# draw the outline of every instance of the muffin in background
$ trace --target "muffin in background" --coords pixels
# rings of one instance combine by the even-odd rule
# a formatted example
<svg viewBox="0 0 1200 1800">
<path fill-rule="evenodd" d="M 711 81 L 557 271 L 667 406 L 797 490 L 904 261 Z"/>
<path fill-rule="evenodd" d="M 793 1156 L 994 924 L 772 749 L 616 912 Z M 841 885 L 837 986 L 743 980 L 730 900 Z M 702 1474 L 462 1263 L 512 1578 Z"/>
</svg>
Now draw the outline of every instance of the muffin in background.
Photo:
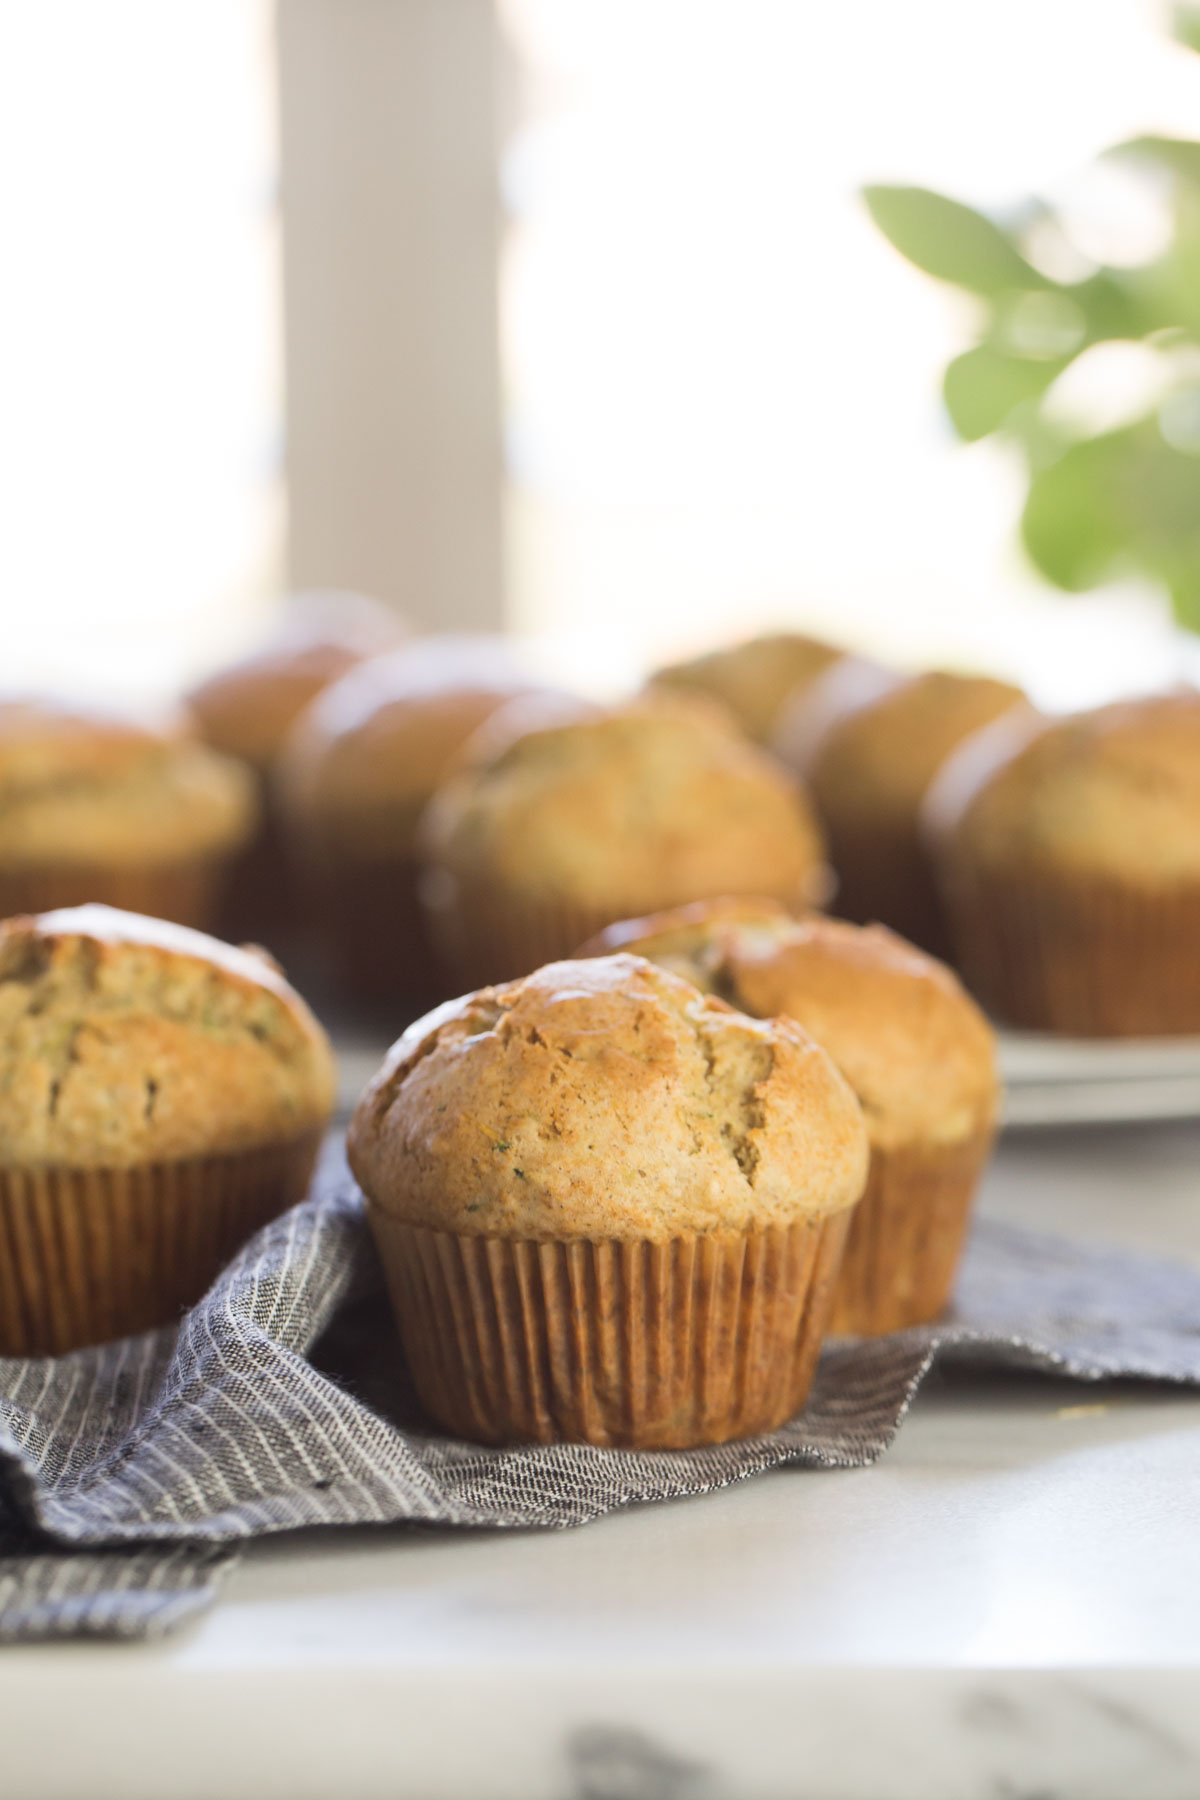
<svg viewBox="0 0 1200 1800">
<path fill-rule="evenodd" d="M 334 1096 L 334 1064 L 325 1034 L 270 960 L 166 923 L 94 905 L 0 923 L 0 1280 L 0 1355 L 54 1354 L 169 1323 L 200 1297 L 229 1257 L 258 1227 L 303 1197 Z"/>
<path fill-rule="evenodd" d="M 1031 714 L 1003 721 L 971 741 L 948 763 L 928 797 L 924 817 L 965 978 L 988 1009 L 1016 1026 L 1080 1036 L 1148 1036 L 1200 1033 L 1200 693 L 1188 690 L 1118 703 L 1057 720 Z"/>
<path fill-rule="evenodd" d="M 762 744 L 770 743 L 785 703 L 841 658 L 841 649 L 798 633 L 776 633 L 752 638 L 657 670 L 650 678 L 651 688 L 702 694 L 726 706 L 749 737 Z"/>
<path fill-rule="evenodd" d="M 128 716 L 53 697 L 0 699 L 0 917 L 96 901 L 203 927 L 211 922 L 232 861 L 254 830 L 254 789 L 242 766 L 173 729 L 156 727 Z"/>
<path fill-rule="evenodd" d="M 870 1169 L 865 1192 L 852 1217 L 829 1326 L 835 1332 L 875 1335 L 934 1320 L 947 1303 L 961 1256 L 973 1196 L 992 1147 L 999 1097 L 993 1032 L 950 971 L 880 926 L 860 927 L 816 916 L 797 921 L 768 901 L 725 899 L 617 924 L 581 948 L 581 956 L 624 952 L 646 957 L 754 1017 L 794 1019 L 827 1051 L 862 1105 L 870 1143 Z"/>
<path fill-rule="evenodd" d="M 487 1442 L 578 1440 L 604 1445 L 682 1448 L 770 1430 L 803 1404 L 820 1349 L 847 1222 L 866 1175 L 866 1138 L 858 1104 L 828 1058 L 796 1025 L 750 1021 L 638 957 L 553 964 L 520 981 L 447 1004 L 410 1028 L 361 1098 L 348 1135 L 349 1162 L 363 1190 L 414 1382 L 427 1411 L 452 1432 Z"/>
<path fill-rule="evenodd" d="M 1024 701 L 1019 689 L 992 678 L 935 672 L 903 677 L 858 659 L 835 668 L 789 704 L 775 737 L 776 753 L 808 783 L 829 839 L 831 859 L 837 879 L 835 911 L 854 922 L 880 921 L 934 954 L 947 954 L 948 937 L 937 889 L 918 823 L 922 800 L 941 764 L 964 738 Z"/>
<path fill-rule="evenodd" d="M 326 689 L 296 723 L 280 755 L 276 790 L 289 848 L 308 893 L 310 911 L 346 985 L 364 997 L 428 998 L 437 988 L 433 958 L 417 896 L 416 826 L 430 797 L 470 735 L 506 701 L 543 690 L 500 637 L 448 636 L 421 640 L 363 664 Z"/>
<path fill-rule="evenodd" d="M 294 936 L 302 914 L 288 871 L 269 776 L 281 746 L 296 719 L 324 688 L 366 658 L 389 651 L 408 636 L 407 625 L 395 611 L 358 593 L 314 592 L 293 596 L 275 630 L 257 650 L 208 677 L 188 693 L 187 704 L 202 737 L 212 748 L 241 760 L 252 771 L 259 798 L 259 828 L 233 867 L 218 924 L 222 932 L 233 939 L 251 938 L 275 945 Z"/>
<path fill-rule="evenodd" d="M 572 952 L 579 942 L 615 919 L 720 893 L 767 893 L 796 908 L 820 903 L 829 889 L 823 839 L 803 789 L 778 763 L 705 708 L 645 699 L 617 707 L 580 709 L 579 716 L 541 724 L 519 703 L 494 717 L 464 752 L 462 765 L 436 794 L 421 825 L 421 845 L 429 866 L 420 888 L 433 938 L 449 971 L 461 989 L 512 977 Z"/>
</svg>

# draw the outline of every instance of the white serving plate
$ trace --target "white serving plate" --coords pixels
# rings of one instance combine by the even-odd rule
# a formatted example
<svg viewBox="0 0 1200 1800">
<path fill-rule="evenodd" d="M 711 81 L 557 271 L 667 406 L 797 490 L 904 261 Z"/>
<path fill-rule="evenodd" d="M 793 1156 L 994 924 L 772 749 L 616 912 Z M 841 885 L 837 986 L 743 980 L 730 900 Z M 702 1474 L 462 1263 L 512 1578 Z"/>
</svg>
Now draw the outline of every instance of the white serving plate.
<svg viewBox="0 0 1200 1800">
<path fill-rule="evenodd" d="M 1080 1125 L 1200 1116 L 1200 1038 L 1080 1040 L 1040 1034 L 1000 1031 L 1000 1063 L 1006 1089 L 1004 1121 L 1007 1126 Z"/>
</svg>

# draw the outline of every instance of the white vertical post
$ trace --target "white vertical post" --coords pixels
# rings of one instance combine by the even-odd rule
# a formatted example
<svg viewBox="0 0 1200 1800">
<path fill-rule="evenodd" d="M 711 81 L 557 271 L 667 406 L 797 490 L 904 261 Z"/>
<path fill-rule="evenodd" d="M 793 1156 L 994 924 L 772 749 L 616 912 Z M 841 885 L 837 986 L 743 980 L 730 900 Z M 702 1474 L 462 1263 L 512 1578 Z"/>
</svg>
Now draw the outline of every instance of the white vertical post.
<svg viewBox="0 0 1200 1800">
<path fill-rule="evenodd" d="M 502 617 L 501 442 L 497 310 L 498 205 L 496 99 L 497 28 L 492 0 L 278 0 L 284 254 L 289 573 L 293 586 L 355 586 L 393 602 L 425 627 L 495 627 Z"/>
</svg>

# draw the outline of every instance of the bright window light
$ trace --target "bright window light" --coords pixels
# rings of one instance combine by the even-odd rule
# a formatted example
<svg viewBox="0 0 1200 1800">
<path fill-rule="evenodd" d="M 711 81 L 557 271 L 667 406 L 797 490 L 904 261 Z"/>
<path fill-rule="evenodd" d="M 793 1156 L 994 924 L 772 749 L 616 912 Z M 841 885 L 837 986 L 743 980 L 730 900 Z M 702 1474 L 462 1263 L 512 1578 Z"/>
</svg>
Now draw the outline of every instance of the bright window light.
<svg viewBox="0 0 1200 1800">
<path fill-rule="evenodd" d="M 853 7 L 766 0 L 502 0 L 523 79 L 524 120 L 507 148 L 503 334 L 509 386 L 513 603 L 519 625 L 556 643 L 562 667 L 614 686 L 654 659 L 756 626 L 788 621 L 903 660 L 988 665 L 1026 679 L 1045 701 L 1074 704 L 1177 675 L 1188 657 L 1156 596 L 1128 585 L 1078 600 L 1057 596 L 1038 581 L 1015 547 L 1023 481 L 1002 446 L 954 442 L 937 392 L 944 363 L 970 339 L 963 301 L 914 272 L 876 233 L 857 196 L 864 182 L 912 180 L 1000 210 L 1026 192 L 1065 193 L 1099 150 L 1146 129 L 1193 136 L 1200 111 L 1200 61 L 1168 41 L 1163 9 L 1133 0 L 1013 0 L 1002 15 L 955 0 L 865 0 Z M 1091 232 L 1074 258 L 1126 231 L 1133 256 L 1159 225 L 1121 194 L 1101 220 L 1096 183 L 1080 183 L 1078 211 Z"/>
<path fill-rule="evenodd" d="M 280 322 L 269 0 L 10 0 L 0 7 L 0 216 L 4 221 L 4 279 L 0 302 L 0 583 L 5 621 L 4 686 L 84 686 L 130 697 L 159 692 L 253 630 L 255 609 L 279 583 L 283 516 L 280 471 Z"/>
</svg>

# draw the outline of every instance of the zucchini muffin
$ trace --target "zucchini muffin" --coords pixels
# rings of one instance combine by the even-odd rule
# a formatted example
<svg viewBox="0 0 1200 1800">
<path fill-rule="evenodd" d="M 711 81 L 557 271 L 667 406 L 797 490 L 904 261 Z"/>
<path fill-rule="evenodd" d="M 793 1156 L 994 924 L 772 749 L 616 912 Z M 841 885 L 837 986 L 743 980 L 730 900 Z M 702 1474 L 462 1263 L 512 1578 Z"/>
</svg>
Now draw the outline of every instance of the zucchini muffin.
<svg viewBox="0 0 1200 1800">
<path fill-rule="evenodd" d="M 1082 1036 L 1145 1036 L 1200 1033 L 1200 696 L 1189 690 L 1124 702 L 1054 721 L 1030 714 L 998 725 L 965 746 L 944 770 L 927 802 L 926 820 L 965 977 L 989 1010 L 1018 1026 Z"/>
<path fill-rule="evenodd" d="M 294 933 L 302 918 L 299 900 L 290 881 L 269 775 L 281 746 L 296 719 L 323 689 L 366 658 L 389 651 L 408 635 L 406 625 L 396 612 L 358 593 L 317 593 L 294 596 L 274 634 L 258 650 L 210 676 L 190 692 L 186 700 L 202 737 L 217 751 L 237 758 L 251 770 L 260 807 L 258 830 L 234 865 L 219 922 L 222 933 L 238 940 L 248 937 L 270 943 Z"/>
<path fill-rule="evenodd" d="M 651 687 L 699 694 L 723 703 L 749 737 L 761 743 L 770 743 L 785 703 L 796 693 L 803 690 L 844 654 L 838 648 L 797 633 L 778 633 L 760 636 L 661 668 L 651 678 Z"/>
<path fill-rule="evenodd" d="M 235 949 L 196 932 L 96 905 L 4 921 L 0 932 L 0 1354 L 56 1353 L 168 1323 L 199 1298 L 233 1251 L 263 1223 L 303 1197 L 334 1094 L 334 1069 L 327 1038 L 302 1001 L 265 955 Z"/>
<path fill-rule="evenodd" d="M 0 701 L 0 917 L 95 901 L 162 916 L 191 926 L 210 921 L 231 861 L 253 831 L 255 808 L 252 787 L 242 767 L 180 733 L 68 701 L 32 698 Z"/>
<path fill-rule="evenodd" d="M 835 670 L 793 701 L 780 724 L 774 747 L 783 760 L 808 782 L 828 835 L 837 883 L 836 911 L 855 922 L 881 921 L 935 954 L 946 951 L 947 934 L 935 883 L 918 825 L 921 802 L 941 764 L 963 739 L 1024 700 L 1018 688 L 990 678 L 931 672 L 915 676 L 892 675 L 859 660 Z"/>
<path fill-rule="evenodd" d="M 618 918 L 719 893 L 764 892 L 793 907 L 819 904 L 829 883 L 821 833 L 802 787 L 770 757 L 707 711 L 673 703 L 640 701 L 621 707 L 581 709 L 576 717 L 539 723 L 520 704 L 495 717 L 464 753 L 464 764 L 436 794 L 422 825 L 422 845 L 430 867 L 421 888 L 435 942 L 462 987 L 515 976 L 572 951 L 582 939 Z"/>
<path fill-rule="evenodd" d="M 823 1336 L 847 1223 L 866 1179 L 866 1136 L 857 1102 L 825 1053 L 789 1021 L 754 1022 L 640 958 L 624 956 L 551 965 L 520 981 L 445 1004 L 406 1032 L 362 1097 L 349 1130 L 349 1163 L 362 1186 L 416 1388 L 430 1414 L 454 1433 L 488 1442 L 579 1440 L 605 1445 L 684 1447 L 767 1431 L 795 1414 L 806 1396 Z"/>
<path fill-rule="evenodd" d="M 831 1330 L 860 1334 L 882 1333 L 933 1320 L 947 1302 L 961 1254 L 973 1195 L 992 1147 L 999 1096 L 993 1032 L 949 970 L 880 926 L 862 928 L 825 918 L 793 919 L 768 902 L 725 899 L 611 927 L 580 953 L 604 955 L 618 950 L 641 954 L 756 1017 L 794 1019 L 822 1045 L 851 1085 L 863 1109 L 872 1155 L 866 1191 L 853 1216 L 838 1283 Z"/>
<path fill-rule="evenodd" d="M 470 735 L 504 703 L 541 689 L 500 638 L 447 636 L 422 640 L 360 666 L 329 687 L 297 722 L 280 758 L 277 789 L 291 851 L 309 890 L 311 910 L 348 986 L 362 996 L 412 998 L 433 990 L 432 955 L 418 901 L 417 824 L 430 797 Z"/>
</svg>

